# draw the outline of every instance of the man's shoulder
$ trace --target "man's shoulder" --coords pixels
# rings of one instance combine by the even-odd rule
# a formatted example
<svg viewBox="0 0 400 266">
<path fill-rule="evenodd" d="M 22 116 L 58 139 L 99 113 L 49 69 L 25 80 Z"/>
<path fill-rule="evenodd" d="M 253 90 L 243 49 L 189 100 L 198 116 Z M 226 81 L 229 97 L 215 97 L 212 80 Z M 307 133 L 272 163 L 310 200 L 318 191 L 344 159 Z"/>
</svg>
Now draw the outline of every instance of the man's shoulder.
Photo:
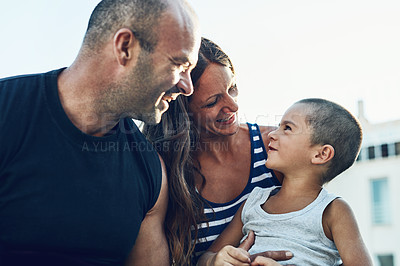
<svg viewBox="0 0 400 266">
<path fill-rule="evenodd" d="M 19 115 L 25 114 L 27 109 L 34 108 L 38 101 L 42 99 L 42 95 L 41 91 L 45 85 L 45 72 L 40 74 L 30 74 L 15 76 L 7 77 L 0 80 L 0 103 L 1 113 L 5 116 L 9 117 L 15 114 L 20 113 Z"/>
<path fill-rule="evenodd" d="M 19 84 L 37 79 L 46 74 L 47 73 L 37 73 L 33 74 L 25 74 L 17 75 L 1 78 L 0 81 L 1 86 L 7 85 L 10 84 Z"/>
<path fill-rule="evenodd" d="M 54 79 L 51 84 L 56 84 L 57 76 L 64 69 L 59 69 L 43 73 L 27 74 L 18 75 L 2 78 L 0 80 L 0 97 L 6 97 L 10 100 L 12 99 L 9 97 L 17 96 L 20 98 L 29 97 L 29 93 L 37 93 L 38 88 L 45 86 L 46 78 Z"/>
<path fill-rule="evenodd" d="M 51 71 L 36 73 L 31 73 L 14 75 L 6 77 L 0 78 L 0 84 L 11 84 L 21 82 L 27 82 L 45 77 L 46 76 L 55 76 L 57 77 L 65 68 L 64 66 L 64 68 L 49 70 Z"/>
</svg>

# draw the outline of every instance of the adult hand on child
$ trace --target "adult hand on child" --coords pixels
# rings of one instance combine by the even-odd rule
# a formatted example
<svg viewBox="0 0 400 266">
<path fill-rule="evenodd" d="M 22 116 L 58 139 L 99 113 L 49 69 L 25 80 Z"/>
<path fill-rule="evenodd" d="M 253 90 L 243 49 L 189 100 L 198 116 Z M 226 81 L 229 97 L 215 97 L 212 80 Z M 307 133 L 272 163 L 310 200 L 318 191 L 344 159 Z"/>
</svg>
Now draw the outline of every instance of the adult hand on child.
<svg viewBox="0 0 400 266">
<path fill-rule="evenodd" d="M 244 241 L 240 244 L 238 248 L 230 245 L 226 245 L 217 252 L 216 253 L 209 251 L 203 254 L 203 255 L 198 262 L 198 265 L 217 266 L 233 265 L 240 266 L 254 266 L 258 265 L 265 266 L 273 266 L 282 265 L 275 261 L 278 260 L 288 260 L 293 256 L 291 252 L 285 251 L 268 251 L 251 255 L 248 252 L 248 251 L 254 243 L 255 237 L 254 232 L 250 231 L 248 235 Z"/>
<path fill-rule="evenodd" d="M 226 245 L 216 253 L 206 252 L 199 261 L 198 265 L 205 265 L 204 263 L 205 261 L 207 266 L 211 265 L 214 266 L 234 265 L 239 266 L 249 266 L 251 262 L 250 255 L 248 251 L 254 242 L 254 234 L 252 231 L 247 238 L 243 241 L 241 245 L 237 248 L 231 245 Z"/>
<path fill-rule="evenodd" d="M 250 264 L 250 257 L 249 253 L 245 250 L 241 248 L 236 248 L 230 245 L 228 245 L 224 247 L 218 252 L 217 252 L 208 265 L 219 266 L 231 265 L 242 266 L 249 266 Z"/>
<path fill-rule="evenodd" d="M 252 261 L 250 265 L 253 266 L 282 266 L 278 262 L 270 258 L 265 257 L 261 256 L 257 256 L 254 260 L 255 261 Z"/>
<path fill-rule="evenodd" d="M 264 252 L 258 253 L 251 255 L 250 254 L 251 265 L 254 266 L 260 265 L 267 266 L 271 266 L 282 265 L 277 262 L 278 261 L 287 260 L 293 257 L 293 254 L 289 251 L 266 251 Z M 255 237 L 254 232 L 250 231 L 248 235 L 244 241 L 240 244 L 239 248 L 244 249 L 242 250 L 248 251 L 254 243 Z"/>
</svg>

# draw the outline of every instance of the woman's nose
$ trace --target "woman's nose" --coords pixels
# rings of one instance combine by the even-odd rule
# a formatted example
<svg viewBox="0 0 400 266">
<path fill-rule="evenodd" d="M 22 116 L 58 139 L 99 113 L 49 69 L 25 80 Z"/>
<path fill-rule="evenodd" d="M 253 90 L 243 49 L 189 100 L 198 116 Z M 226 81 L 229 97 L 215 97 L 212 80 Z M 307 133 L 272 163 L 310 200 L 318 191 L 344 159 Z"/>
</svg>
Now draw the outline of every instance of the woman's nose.
<svg viewBox="0 0 400 266">
<path fill-rule="evenodd" d="M 226 107 L 224 108 L 228 109 L 228 112 L 233 112 L 233 113 L 237 112 L 239 107 L 237 103 L 237 98 L 235 97 L 231 97 L 229 94 L 226 99 Z"/>
</svg>

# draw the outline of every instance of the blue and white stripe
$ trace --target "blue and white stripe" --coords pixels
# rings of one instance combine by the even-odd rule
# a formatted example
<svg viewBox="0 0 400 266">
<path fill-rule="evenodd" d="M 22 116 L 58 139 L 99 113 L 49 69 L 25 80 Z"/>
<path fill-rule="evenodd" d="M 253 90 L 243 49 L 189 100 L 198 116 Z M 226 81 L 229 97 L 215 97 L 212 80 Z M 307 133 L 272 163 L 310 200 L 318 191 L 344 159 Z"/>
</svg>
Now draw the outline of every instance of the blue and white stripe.
<svg viewBox="0 0 400 266">
<path fill-rule="evenodd" d="M 240 195 L 231 201 L 223 204 L 219 204 L 207 201 L 204 198 L 205 204 L 204 212 L 209 221 L 198 224 L 198 236 L 195 251 L 195 263 L 198 257 L 205 251 L 225 228 L 233 218 L 238 209 L 241 205 L 248 197 L 251 191 L 256 187 L 260 187 L 264 188 L 273 186 L 280 185 L 272 170 L 267 168 L 265 164 L 267 156 L 260 131 L 258 125 L 247 123 L 249 128 L 251 144 L 251 163 L 252 167 L 250 171 L 249 181 L 247 185 Z"/>
</svg>

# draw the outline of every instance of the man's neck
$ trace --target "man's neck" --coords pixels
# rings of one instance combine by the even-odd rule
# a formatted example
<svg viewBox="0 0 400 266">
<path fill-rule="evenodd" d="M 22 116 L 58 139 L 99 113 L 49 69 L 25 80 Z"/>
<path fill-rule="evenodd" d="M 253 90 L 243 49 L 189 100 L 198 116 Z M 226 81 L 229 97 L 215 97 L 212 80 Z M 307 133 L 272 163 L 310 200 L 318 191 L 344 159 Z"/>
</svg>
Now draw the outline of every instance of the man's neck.
<svg viewBox="0 0 400 266">
<path fill-rule="evenodd" d="M 58 77 L 58 90 L 61 104 L 66 114 L 72 123 L 80 130 L 88 135 L 97 136 L 103 136 L 116 126 L 120 118 L 116 115 L 103 111 L 98 103 L 101 101 L 96 90 L 96 86 L 99 82 L 99 80 L 91 80 L 87 77 L 93 76 L 93 73 L 88 73 L 89 69 L 84 66 L 79 66 L 79 70 L 74 64 L 71 67 L 64 70 Z"/>
</svg>

